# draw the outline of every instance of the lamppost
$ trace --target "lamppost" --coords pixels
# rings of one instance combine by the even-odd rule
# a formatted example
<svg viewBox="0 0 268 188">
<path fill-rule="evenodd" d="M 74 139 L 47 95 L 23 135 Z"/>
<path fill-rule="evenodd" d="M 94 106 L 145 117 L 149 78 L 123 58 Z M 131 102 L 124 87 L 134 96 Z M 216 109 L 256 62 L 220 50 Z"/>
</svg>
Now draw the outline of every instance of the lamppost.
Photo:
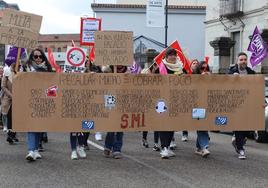
<svg viewBox="0 0 268 188">
<path fill-rule="evenodd" d="M 166 0 L 165 11 L 165 47 L 167 47 L 168 32 L 168 0 Z"/>
</svg>

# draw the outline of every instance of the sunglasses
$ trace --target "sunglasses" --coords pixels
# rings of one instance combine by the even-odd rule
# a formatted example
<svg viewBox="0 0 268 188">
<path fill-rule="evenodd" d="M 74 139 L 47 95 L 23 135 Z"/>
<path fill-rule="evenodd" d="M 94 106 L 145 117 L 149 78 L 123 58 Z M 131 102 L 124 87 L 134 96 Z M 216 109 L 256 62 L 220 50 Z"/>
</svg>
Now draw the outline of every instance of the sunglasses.
<svg viewBox="0 0 268 188">
<path fill-rule="evenodd" d="M 39 59 L 37 58 L 42 59 L 43 59 L 43 56 L 41 55 L 34 55 L 33 58 L 35 59 Z"/>
</svg>

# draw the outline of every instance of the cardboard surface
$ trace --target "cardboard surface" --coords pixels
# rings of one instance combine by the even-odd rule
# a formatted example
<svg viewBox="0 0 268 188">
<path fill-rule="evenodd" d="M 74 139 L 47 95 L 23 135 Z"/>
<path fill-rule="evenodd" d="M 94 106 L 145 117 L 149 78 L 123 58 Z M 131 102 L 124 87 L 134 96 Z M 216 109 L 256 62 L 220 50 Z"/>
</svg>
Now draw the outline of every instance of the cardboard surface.
<svg viewBox="0 0 268 188">
<path fill-rule="evenodd" d="M 95 43 L 95 64 L 98 65 L 124 65 L 129 66 L 133 64 L 133 32 L 111 31 L 97 31 L 94 33 Z"/>
<path fill-rule="evenodd" d="M 0 43 L 2 44 L 13 45 L 17 47 L 29 48 L 31 49 L 37 47 L 37 45 L 39 34 L 40 26 L 41 28 L 42 17 L 40 16 L 24 12 L 11 9 L 4 9 L 3 12 L 2 24 L 0 28 Z"/>
<path fill-rule="evenodd" d="M 142 75 L 120 74 L 72 74 L 62 73 L 58 74 L 52 73 L 21 73 L 14 79 L 13 86 L 13 127 L 15 131 L 41 131 L 64 132 L 99 131 L 128 131 L 193 130 L 220 130 L 224 131 L 241 130 L 264 130 L 264 123 L 264 78 L 262 75 L 249 75 L 245 76 L 227 75 L 185 75 L 181 76 L 173 75 Z"/>
<path fill-rule="evenodd" d="M 27 30 L 23 31 L 20 29 L 3 26 L 1 27 L 0 28 L 0 43 L 2 44 L 6 44 L 14 46 L 19 47 L 29 48 L 32 49 L 37 47 L 38 41 L 39 33 L 35 33 Z"/>
</svg>

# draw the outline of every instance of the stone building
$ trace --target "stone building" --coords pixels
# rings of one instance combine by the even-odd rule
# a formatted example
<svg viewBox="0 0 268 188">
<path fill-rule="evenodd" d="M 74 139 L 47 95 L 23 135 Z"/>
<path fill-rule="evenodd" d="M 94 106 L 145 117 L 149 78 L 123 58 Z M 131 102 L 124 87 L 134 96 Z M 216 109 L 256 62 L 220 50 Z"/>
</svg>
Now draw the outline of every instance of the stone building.
<svg viewBox="0 0 268 188">
<path fill-rule="evenodd" d="M 211 64 L 213 67 L 213 72 L 218 73 L 226 73 L 229 66 L 235 63 L 237 54 L 241 51 L 245 52 L 250 56 L 251 55 L 247 50 L 250 40 L 250 39 L 256 25 L 262 33 L 264 40 L 268 41 L 268 1 L 266 0 L 207 0 L 207 12 L 205 24 L 206 24 L 206 41 L 205 54 L 209 55 Z M 268 62 L 266 59 L 262 64 L 253 68 L 258 72 L 267 74 L 268 70 Z"/>
</svg>

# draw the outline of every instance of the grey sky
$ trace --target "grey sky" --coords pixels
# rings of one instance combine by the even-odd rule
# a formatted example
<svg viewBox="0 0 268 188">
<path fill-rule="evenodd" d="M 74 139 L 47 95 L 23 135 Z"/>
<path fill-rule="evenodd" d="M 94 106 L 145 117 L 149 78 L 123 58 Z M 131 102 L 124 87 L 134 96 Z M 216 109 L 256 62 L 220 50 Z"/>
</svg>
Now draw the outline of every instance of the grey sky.
<svg viewBox="0 0 268 188">
<path fill-rule="evenodd" d="M 61 33 L 79 33 L 80 29 L 80 17 L 85 15 L 92 16 L 93 14 L 91 8 L 90 9 L 91 4 L 94 0 L 4 0 L 8 3 L 17 3 L 22 11 L 24 11 L 43 16 L 43 19 L 40 33 L 44 34 Z M 109 2 L 114 2 L 114 0 L 95 0 L 95 1 L 100 3 L 104 2 L 108 3 Z"/>
</svg>

